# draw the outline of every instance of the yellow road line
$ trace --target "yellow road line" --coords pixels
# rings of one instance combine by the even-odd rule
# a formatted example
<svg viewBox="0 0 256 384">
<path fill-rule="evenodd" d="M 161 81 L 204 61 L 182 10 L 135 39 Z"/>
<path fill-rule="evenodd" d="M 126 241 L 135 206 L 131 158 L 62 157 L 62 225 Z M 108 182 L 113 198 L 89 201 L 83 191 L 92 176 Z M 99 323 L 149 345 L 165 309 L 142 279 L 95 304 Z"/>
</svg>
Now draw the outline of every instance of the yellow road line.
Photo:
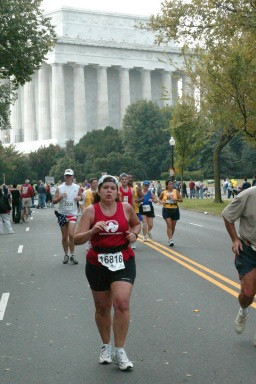
<svg viewBox="0 0 256 384">
<path fill-rule="evenodd" d="M 209 273 L 223 281 L 236 288 L 240 289 L 240 284 L 239 284 L 228 278 L 211 269 L 204 266 L 205 265 L 200 264 L 189 258 L 167 247 L 152 240 L 149 241 L 151 242 L 157 246 L 171 252 L 171 253 L 192 264 Z"/>
<path fill-rule="evenodd" d="M 236 283 L 229 279 L 228 279 L 214 271 L 209 269 L 198 263 L 197 263 L 190 259 L 180 254 L 175 251 L 171 250 L 164 246 L 151 240 L 143 244 L 148 246 L 180 264 L 192 271 L 206 280 L 217 286 L 227 292 L 233 296 L 237 298 L 239 293 L 231 289 L 225 285 L 211 277 L 195 268 L 191 265 L 181 260 L 172 254 L 173 253 L 184 260 L 190 263 L 195 265 L 200 268 L 218 277 L 224 281 L 228 281 L 230 285 L 236 286 L 234 287 L 240 288 L 240 285 Z M 168 250 L 168 253 L 158 248 L 161 247 Z M 256 309 L 256 303 L 252 303 L 251 306 Z"/>
</svg>

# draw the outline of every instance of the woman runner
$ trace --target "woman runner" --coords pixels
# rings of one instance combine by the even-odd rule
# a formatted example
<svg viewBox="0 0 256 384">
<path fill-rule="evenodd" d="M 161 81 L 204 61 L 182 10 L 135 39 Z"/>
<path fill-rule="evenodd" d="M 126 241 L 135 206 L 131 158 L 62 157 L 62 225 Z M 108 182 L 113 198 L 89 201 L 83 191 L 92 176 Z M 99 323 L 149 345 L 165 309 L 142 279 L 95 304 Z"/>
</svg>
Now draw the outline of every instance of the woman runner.
<svg viewBox="0 0 256 384">
<path fill-rule="evenodd" d="M 166 184 L 166 190 L 164 190 L 161 194 L 159 198 L 159 202 L 163 205 L 162 214 L 167 226 L 167 235 L 169 240 L 169 244 L 171 247 L 174 246 L 173 237 L 177 220 L 181 219 L 180 218 L 180 214 L 179 209 L 177 202 L 182 202 L 183 200 L 180 194 L 177 190 L 173 188 L 173 183 L 171 180 L 167 180 L 165 184 Z"/>
<path fill-rule="evenodd" d="M 133 364 L 127 357 L 124 347 L 129 325 L 130 317 L 129 303 L 133 284 L 136 276 L 135 255 L 129 244 L 135 242 L 140 230 L 140 223 L 132 207 L 129 203 L 118 201 L 118 182 L 113 176 L 105 175 L 100 178 L 98 185 L 98 192 L 95 197 L 94 204 L 86 208 L 83 213 L 75 235 L 75 244 L 83 244 L 90 240 L 92 246 L 87 253 L 86 274 L 88 280 L 91 288 L 96 310 L 95 317 L 96 322 L 102 341 L 102 345 L 99 359 L 99 363 L 104 364 L 112 363 L 112 358 L 122 371 L 133 369 Z M 110 339 L 112 322 L 115 346 L 113 357 Z M 111 314 L 112 306 L 114 310 L 113 321 Z"/>
<path fill-rule="evenodd" d="M 153 227 L 153 219 L 155 216 L 154 212 L 154 208 L 152 202 L 157 202 L 158 200 L 155 194 L 150 190 L 149 189 L 150 183 L 148 180 L 144 180 L 146 181 L 143 181 L 143 186 L 142 191 L 144 198 L 142 199 L 142 203 L 139 208 L 139 212 L 142 217 L 142 229 L 144 238 L 143 239 L 144 242 L 148 240 L 148 237 L 152 239 L 151 232 L 151 231 Z"/>
</svg>

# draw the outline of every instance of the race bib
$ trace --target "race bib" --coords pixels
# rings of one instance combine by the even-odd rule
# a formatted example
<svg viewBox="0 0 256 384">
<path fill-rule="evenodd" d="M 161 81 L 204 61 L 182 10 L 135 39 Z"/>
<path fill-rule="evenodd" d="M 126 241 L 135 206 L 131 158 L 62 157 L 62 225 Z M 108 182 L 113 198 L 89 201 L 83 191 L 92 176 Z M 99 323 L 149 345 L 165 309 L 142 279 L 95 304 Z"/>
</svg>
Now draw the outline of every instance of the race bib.
<svg viewBox="0 0 256 384">
<path fill-rule="evenodd" d="M 142 205 L 142 208 L 143 212 L 150 212 L 151 210 L 151 206 L 149 205 Z"/>
<path fill-rule="evenodd" d="M 73 210 L 74 206 L 74 201 L 70 201 L 68 200 L 64 202 L 64 209 L 68 211 L 71 210 Z"/>
<path fill-rule="evenodd" d="M 176 204 L 176 200 L 175 202 L 174 200 L 170 198 L 166 200 L 166 204 Z"/>
<path fill-rule="evenodd" d="M 127 202 L 128 204 L 128 196 L 123 196 L 123 202 Z"/>
<path fill-rule="evenodd" d="M 177 201 L 173 200 L 173 194 L 172 193 L 168 193 L 167 196 L 166 204 L 176 204 L 176 202 Z"/>
<path fill-rule="evenodd" d="M 102 265 L 106 267 L 111 271 L 117 271 L 125 268 L 124 262 L 123 260 L 123 256 L 121 252 L 116 252 L 118 253 L 109 253 L 105 254 L 105 253 L 102 254 L 98 254 L 98 260 Z"/>
</svg>

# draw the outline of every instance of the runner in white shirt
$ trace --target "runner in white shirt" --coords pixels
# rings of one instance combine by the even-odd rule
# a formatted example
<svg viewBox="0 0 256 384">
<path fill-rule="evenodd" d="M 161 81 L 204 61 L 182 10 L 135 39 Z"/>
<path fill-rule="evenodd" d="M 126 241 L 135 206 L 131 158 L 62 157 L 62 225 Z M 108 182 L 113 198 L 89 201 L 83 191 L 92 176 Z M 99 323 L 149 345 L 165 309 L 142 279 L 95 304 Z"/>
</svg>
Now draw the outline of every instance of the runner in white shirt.
<svg viewBox="0 0 256 384">
<path fill-rule="evenodd" d="M 53 203 L 55 204 L 59 203 L 59 211 L 55 211 L 62 233 L 62 243 L 64 251 L 64 258 L 63 263 L 67 264 L 69 260 L 74 264 L 78 264 L 78 262 L 74 255 L 74 233 L 77 220 L 78 216 L 78 209 L 77 202 L 82 201 L 82 194 L 79 185 L 73 183 L 74 173 L 73 169 L 66 169 L 64 173 L 65 182 L 59 186 L 56 191 L 53 199 Z M 69 258 L 68 251 L 70 249 L 70 256 Z"/>
</svg>

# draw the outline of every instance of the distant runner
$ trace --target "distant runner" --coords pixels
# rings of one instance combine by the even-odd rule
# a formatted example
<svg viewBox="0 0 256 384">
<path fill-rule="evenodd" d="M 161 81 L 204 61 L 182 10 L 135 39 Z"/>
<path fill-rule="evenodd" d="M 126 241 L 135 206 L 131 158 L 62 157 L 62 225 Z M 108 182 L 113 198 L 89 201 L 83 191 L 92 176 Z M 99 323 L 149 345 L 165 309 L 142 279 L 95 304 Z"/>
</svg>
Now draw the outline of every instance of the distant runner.
<svg viewBox="0 0 256 384">
<path fill-rule="evenodd" d="M 136 214 L 140 221 L 141 223 L 142 221 L 142 217 L 139 212 L 139 202 L 144 200 L 144 196 L 142 193 L 141 187 L 139 187 L 136 183 L 134 186 L 133 175 L 129 174 L 128 177 L 128 186 L 132 188 L 133 192 L 134 202 L 134 209 Z M 135 242 L 131 244 L 131 248 L 134 249 L 136 249 L 136 242 Z"/>
<path fill-rule="evenodd" d="M 59 186 L 58 186 L 53 199 L 54 204 L 59 204 L 59 211 L 55 211 L 62 234 L 62 244 L 64 251 L 64 257 L 63 264 L 67 264 L 69 260 L 74 264 L 79 264 L 74 254 L 74 236 L 75 226 L 77 221 L 78 215 L 78 209 L 77 202 L 81 201 L 82 199 L 81 193 L 79 184 L 73 184 L 74 172 L 72 169 L 66 169 L 64 173 L 65 182 Z M 69 258 L 68 250 L 70 250 L 70 256 Z"/>
<path fill-rule="evenodd" d="M 150 190 L 149 189 L 150 183 L 151 185 L 150 181 L 146 180 L 142 182 L 143 186 L 142 190 L 143 198 L 142 203 L 139 207 L 139 212 L 142 217 L 142 229 L 144 237 L 143 240 L 144 242 L 148 240 L 148 238 L 152 238 L 151 231 L 153 227 L 153 220 L 155 216 L 154 212 L 153 201 L 155 204 L 158 200 L 158 199 L 154 193 Z"/>
<path fill-rule="evenodd" d="M 166 223 L 167 227 L 167 234 L 170 247 L 174 246 L 173 236 L 174 234 L 177 221 L 180 219 L 180 214 L 178 204 L 178 202 L 182 202 L 183 200 L 179 192 L 174 188 L 173 181 L 167 179 L 166 183 L 166 189 L 160 194 L 159 201 L 163 206 L 162 211 L 162 216 Z"/>
<path fill-rule="evenodd" d="M 128 175 L 124 173 L 122 173 L 119 178 L 120 183 L 121 181 L 121 187 L 120 185 L 119 190 L 121 197 L 121 201 L 129 203 L 133 208 L 135 208 L 134 203 L 134 194 L 133 190 L 128 184 Z"/>
</svg>

